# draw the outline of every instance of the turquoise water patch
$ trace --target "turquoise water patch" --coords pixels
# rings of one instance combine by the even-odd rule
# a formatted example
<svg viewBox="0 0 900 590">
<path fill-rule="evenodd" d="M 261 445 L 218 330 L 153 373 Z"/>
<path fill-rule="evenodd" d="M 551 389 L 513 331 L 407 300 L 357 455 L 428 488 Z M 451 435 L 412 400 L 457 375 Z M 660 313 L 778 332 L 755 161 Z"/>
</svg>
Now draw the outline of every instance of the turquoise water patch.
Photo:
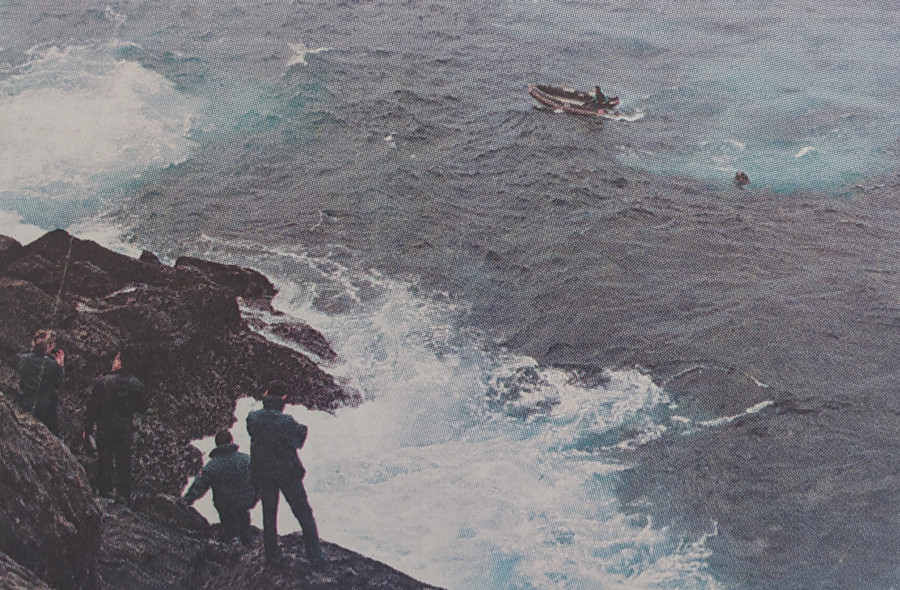
<svg viewBox="0 0 900 590">
<path fill-rule="evenodd" d="M 28 222 L 49 228 L 67 226 L 72 220 L 90 216 L 105 199 L 120 199 L 119 188 L 149 170 L 163 168 L 188 157 L 195 145 L 188 137 L 201 101 L 178 93 L 170 81 L 134 62 L 116 58 L 120 51 L 132 51 L 131 47 L 111 43 L 62 47 L 48 46 L 29 51 L 27 60 L 0 81 L 0 126 L 4 131 L 0 144 L 0 193 L 4 207 L 12 207 Z"/>
</svg>

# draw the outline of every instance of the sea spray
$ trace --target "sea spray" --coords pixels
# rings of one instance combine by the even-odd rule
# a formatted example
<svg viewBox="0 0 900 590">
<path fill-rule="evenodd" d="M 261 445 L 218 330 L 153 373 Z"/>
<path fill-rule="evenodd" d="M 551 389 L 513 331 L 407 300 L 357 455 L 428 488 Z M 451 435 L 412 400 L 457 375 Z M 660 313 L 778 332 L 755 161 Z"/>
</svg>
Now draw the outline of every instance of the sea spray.
<svg viewBox="0 0 900 590">
<path fill-rule="evenodd" d="M 380 560 L 423 581 L 450 588 L 594 588 L 625 584 L 632 588 L 716 588 L 716 583 L 705 570 L 706 552 L 700 539 L 682 540 L 653 525 L 647 516 L 625 512 L 616 495 L 619 473 L 628 467 L 626 449 L 665 434 L 669 397 L 650 377 L 636 370 L 604 371 L 587 379 L 576 370 L 540 366 L 532 360 L 491 346 L 484 336 L 460 326 L 465 307 L 421 294 L 410 285 L 373 274 L 356 273 L 332 260 L 242 243 L 219 242 L 210 238 L 203 247 L 237 259 L 269 272 L 274 266 L 291 267 L 315 281 L 295 282 L 280 274 L 274 307 L 292 317 L 309 321 L 331 341 L 340 359 L 327 369 L 363 394 L 367 402 L 329 414 L 291 406 L 287 411 L 310 428 L 310 437 L 300 455 L 308 471 L 305 483 L 323 538 Z M 249 446 L 243 419 L 259 402 L 247 399 L 238 402 L 234 438 L 246 450 Z M 347 297 L 346 312 L 322 313 L 320 297 L 334 298 L 339 291 Z M 299 528 L 284 503 L 279 511 L 282 534 Z M 216 521 L 210 505 L 200 505 L 201 512 Z M 205 452 L 212 448 L 209 438 L 197 445 Z M 261 524 L 258 507 L 253 518 Z"/>
<path fill-rule="evenodd" d="M 135 62 L 117 58 L 117 51 L 124 45 L 114 42 L 105 44 L 35 47 L 28 53 L 29 59 L 0 81 L 0 194 L 3 206 L 16 211 L 28 221 L 49 229 L 68 225 L 74 219 L 94 218 L 99 208 L 98 199 L 103 194 L 119 196 L 120 188 L 153 167 L 162 167 L 183 161 L 195 145 L 189 138 L 193 114 L 202 102 L 178 93 L 169 80 Z"/>
</svg>

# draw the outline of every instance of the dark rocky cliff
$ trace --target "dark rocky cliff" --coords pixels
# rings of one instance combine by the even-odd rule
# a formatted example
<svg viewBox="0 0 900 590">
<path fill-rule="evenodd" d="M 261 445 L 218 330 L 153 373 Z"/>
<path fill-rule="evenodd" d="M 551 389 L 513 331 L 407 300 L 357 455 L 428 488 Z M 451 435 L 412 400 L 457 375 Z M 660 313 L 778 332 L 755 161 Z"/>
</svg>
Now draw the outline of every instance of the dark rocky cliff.
<svg viewBox="0 0 900 590">
<path fill-rule="evenodd" d="M 298 543 L 297 534 L 283 537 L 288 563 L 275 571 L 263 568 L 258 545 L 238 552 L 215 541 L 215 530 L 197 512 L 174 501 L 188 479 L 199 469 L 202 459 L 189 442 L 231 425 L 237 398 L 260 395 L 270 379 L 282 379 L 295 387 L 292 402 L 325 411 L 360 402 L 360 396 L 335 380 L 299 349 L 331 361 L 335 354 L 320 333 L 302 323 L 290 324 L 279 318 L 277 334 L 293 348 L 277 345 L 256 333 L 241 316 L 239 302 L 265 310 L 276 291 L 269 280 L 253 270 L 184 257 L 170 268 L 148 253 L 136 260 L 56 230 L 25 246 L 0 235 L 0 302 L 4 315 L 0 331 L 0 421 L 0 587 L 73 589 L 242 588 L 274 586 L 286 588 L 428 588 L 384 565 L 326 543 L 325 551 L 330 563 L 324 572 L 310 571 L 292 547 Z M 150 390 L 150 411 L 138 418 L 134 465 L 137 498 L 131 508 L 96 498 L 91 486 L 94 458 L 82 452 L 81 432 L 86 394 L 93 378 L 108 369 L 117 349 L 126 344 L 139 344 L 142 361 L 137 371 Z M 66 378 L 60 402 L 60 438 L 55 437 L 11 401 L 17 386 L 16 354 L 27 350 L 35 330 L 50 327 L 58 332 L 58 347 L 66 351 Z"/>
</svg>

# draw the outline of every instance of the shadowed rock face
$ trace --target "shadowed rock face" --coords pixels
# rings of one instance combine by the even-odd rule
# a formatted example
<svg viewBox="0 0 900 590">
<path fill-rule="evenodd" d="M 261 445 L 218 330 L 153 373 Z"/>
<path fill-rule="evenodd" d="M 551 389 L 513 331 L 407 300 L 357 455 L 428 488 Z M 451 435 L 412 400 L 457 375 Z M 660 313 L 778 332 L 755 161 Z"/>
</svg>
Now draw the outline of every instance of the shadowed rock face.
<svg viewBox="0 0 900 590">
<path fill-rule="evenodd" d="M 5 554 L 0 553 L 0 578 L 5 588 L 13 588 L 17 590 L 50 590 L 50 588 L 32 572 L 21 566 Z"/>
<path fill-rule="evenodd" d="M 225 287 L 239 296 L 247 298 L 273 297 L 276 293 L 274 286 L 266 277 L 259 272 L 234 265 L 226 265 L 212 262 L 192 257 L 180 257 L 176 260 L 175 268 L 192 268 L 198 271 L 212 282 Z"/>
<path fill-rule="evenodd" d="M 327 411 L 359 402 L 359 395 L 341 386 L 304 354 L 273 343 L 249 328 L 239 312 L 237 298 L 252 300 L 254 309 L 266 311 L 274 291 L 267 279 L 254 271 L 192 259 L 181 259 L 179 268 L 168 267 L 148 255 L 137 261 L 56 230 L 25 247 L 0 235 L 0 300 L 5 316 L 0 328 L 0 397 L 0 587 L 69 590 L 242 589 L 260 587 L 345 589 L 364 588 L 430 588 L 379 563 L 326 543 L 327 572 L 313 572 L 304 564 L 299 534 L 285 537 L 287 564 L 279 570 L 264 569 L 260 539 L 242 552 L 216 541 L 217 527 L 175 500 L 189 477 L 198 472 L 202 458 L 189 442 L 231 425 L 237 398 L 261 395 L 270 379 L 280 379 L 292 385 L 292 402 Z M 132 508 L 94 497 L 90 484 L 95 458 L 81 454 L 83 413 L 92 379 L 108 369 L 116 352 L 125 344 L 139 346 L 142 361 L 133 369 L 149 388 L 150 411 L 137 418 L 133 462 L 137 498 Z M 58 332 L 58 347 L 66 351 L 66 377 L 60 399 L 61 438 L 54 437 L 41 423 L 19 410 L 9 398 L 17 390 L 16 353 L 27 350 L 35 330 L 50 327 Z M 328 359 L 335 358 L 325 338 L 309 326 L 288 324 L 279 316 L 276 331 L 257 315 L 254 328 L 275 333 Z"/>
<path fill-rule="evenodd" d="M 140 497 L 130 509 L 105 499 L 100 500 L 103 511 L 103 543 L 99 558 L 104 587 L 109 589 L 150 590 L 162 589 L 175 590 L 192 590 L 212 575 L 219 575 L 234 562 L 225 547 L 210 536 L 211 528 L 207 521 L 194 510 L 180 505 L 174 496 Z"/>
<path fill-rule="evenodd" d="M 142 353 L 136 372 L 149 387 L 151 411 L 139 418 L 136 438 L 135 477 L 139 490 L 177 494 L 200 465 L 200 456 L 188 441 L 210 435 L 232 423 L 236 398 L 261 395 L 270 380 L 279 379 L 294 385 L 292 402 L 327 411 L 358 400 L 358 395 L 344 389 L 305 355 L 271 342 L 248 328 L 239 311 L 237 297 L 252 299 L 264 310 L 275 291 L 269 280 L 254 271 L 193 259 L 182 259 L 180 268 L 132 259 L 56 230 L 22 248 L 6 240 L 0 270 L 0 300 L 10 320 L 0 325 L 0 385 L 8 392 L 16 389 L 15 354 L 27 350 L 33 332 L 49 326 L 59 331 L 58 346 L 66 351 L 66 381 L 61 398 L 60 418 L 62 439 L 79 446 L 83 410 L 92 378 L 108 370 L 115 353 L 123 344 L 138 343 Z M 87 457 L 82 461 L 90 470 L 93 464 Z"/>
<path fill-rule="evenodd" d="M 209 578 L 200 590 L 260 588 L 285 588 L 311 590 L 372 590 L 376 589 L 393 590 L 440 590 L 434 587 L 415 580 L 379 562 L 364 558 L 358 554 L 329 543 L 323 543 L 322 547 L 327 566 L 321 570 L 314 570 L 303 557 L 305 553 L 301 533 L 292 533 L 281 538 L 281 546 L 286 559 L 283 565 L 272 568 L 264 566 L 263 548 L 260 538 L 249 548 L 237 554 L 235 565 L 217 576 Z"/>
<path fill-rule="evenodd" d="M 97 555 L 100 544 L 100 511 L 84 472 L 66 447 L 41 424 L 30 416 L 17 411 L 8 399 L 0 397 L 0 524 L 0 550 L 55 588 L 76 589 L 96 587 Z"/>
<path fill-rule="evenodd" d="M 261 530 L 254 528 L 254 539 L 248 547 L 220 543 L 218 525 L 210 526 L 194 509 L 185 507 L 168 495 L 138 500 L 130 511 L 106 500 L 101 500 L 104 512 L 104 542 L 100 557 L 101 570 L 106 588 L 137 590 L 240 590 L 260 588 L 351 590 L 361 589 L 412 590 L 433 588 L 380 563 L 330 543 L 322 543 L 327 566 L 322 571 L 313 570 L 305 558 L 302 535 L 295 533 L 281 537 L 281 545 L 286 559 L 284 564 L 275 568 L 265 567 Z"/>
</svg>

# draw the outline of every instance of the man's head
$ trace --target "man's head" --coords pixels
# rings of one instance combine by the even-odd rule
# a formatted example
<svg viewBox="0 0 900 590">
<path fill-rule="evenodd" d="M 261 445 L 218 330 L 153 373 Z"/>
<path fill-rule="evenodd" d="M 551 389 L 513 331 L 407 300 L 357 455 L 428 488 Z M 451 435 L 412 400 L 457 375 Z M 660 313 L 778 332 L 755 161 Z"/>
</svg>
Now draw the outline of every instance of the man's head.
<svg viewBox="0 0 900 590">
<path fill-rule="evenodd" d="M 47 354 L 52 351 L 56 343 L 56 335 L 54 331 L 50 330 L 38 330 L 33 337 L 32 344 L 34 354 Z"/>
<path fill-rule="evenodd" d="M 125 369 L 133 372 L 139 357 L 137 350 L 134 346 L 128 345 L 120 348 L 113 362 L 113 371 Z"/>
<path fill-rule="evenodd" d="M 269 383 L 266 393 L 267 396 L 278 397 L 286 400 L 290 392 L 288 385 L 284 381 L 278 380 L 274 380 Z"/>
<path fill-rule="evenodd" d="M 280 380 L 274 380 L 269 383 L 263 400 L 265 407 L 272 408 L 283 409 L 290 391 L 288 385 L 284 382 Z"/>
<path fill-rule="evenodd" d="M 223 430 L 218 432 L 215 436 L 215 445 L 220 446 L 225 445 L 233 443 L 233 437 L 229 430 Z"/>
</svg>

